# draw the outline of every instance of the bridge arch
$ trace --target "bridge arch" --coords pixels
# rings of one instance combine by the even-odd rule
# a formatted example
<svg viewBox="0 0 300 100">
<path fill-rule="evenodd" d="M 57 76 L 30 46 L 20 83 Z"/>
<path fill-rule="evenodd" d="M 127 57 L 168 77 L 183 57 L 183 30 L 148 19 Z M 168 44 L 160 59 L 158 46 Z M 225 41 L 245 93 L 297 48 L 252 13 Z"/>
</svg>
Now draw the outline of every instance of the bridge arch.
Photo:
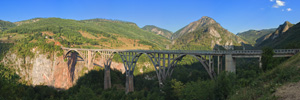
<svg viewBox="0 0 300 100">
<path fill-rule="evenodd" d="M 80 54 L 78 55 L 82 58 L 81 59 L 83 59 L 82 56 L 83 58 L 83 54 L 77 50 L 75 49 L 71 49 L 67 51 L 66 52 L 64 55 L 64 59 L 67 58 L 68 54 L 73 53 L 71 52 L 76 52 L 78 54 Z"/>
</svg>

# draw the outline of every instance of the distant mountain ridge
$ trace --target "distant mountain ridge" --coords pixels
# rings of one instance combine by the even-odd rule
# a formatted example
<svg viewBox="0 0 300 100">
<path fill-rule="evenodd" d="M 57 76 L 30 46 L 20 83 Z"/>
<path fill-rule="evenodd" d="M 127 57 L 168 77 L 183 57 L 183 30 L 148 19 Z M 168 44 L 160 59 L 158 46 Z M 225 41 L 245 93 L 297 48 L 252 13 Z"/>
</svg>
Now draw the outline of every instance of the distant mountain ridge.
<svg viewBox="0 0 300 100">
<path fill-rule="evenodd" d="M 262 40 L 257 40 L 260 38 L 271 33 L 275 32 L 276 28 L 272 28 L 270 29 L 254 30 L 250 30 L 243 32 L 235 34 L 250 44 L 254 46 L 256 43 L 260 43 L 261 41 Z"/>
<path fill-rule="evenodd" d="M 163 36 L 169 39 L 171 39 L 171 37 L 173 33 L 174 32 L 168 31 L 170 30 L 163 29 L 153 25 L 147 25 L 142 28 L 142 29 L 150 32 L 154 32 L 155 34 Z"/>
<path fill-rule="evenodd" d="M 278 25 L 280 26 L 275 30 L 275 32 L 268 34 L 258 39 L 257 41 L 263 41 L 255 45 L 258 47 L 269 46 L 274 45 L 272 44 L 275 40 L 276 41 L 280 40 L 282 36 L 284 36 L 287 31 L 292 27 L 294 26 L 294 25 L 287 21 L 285 21 L 282 25 Z"/>
<path fill-rule="evenodd" d="M 1 32 L 8 29 L 16 26 L 14 23 L 7 21 L 0 20 L 0 32 Z"/>
<path fill-rule="evenodd" d="M 174 33 L 172 37 L 173 39 L 172 44 L 172 48 L 175 49 L 183 49 L 202 50 L 211 50 L 217 46 L 222 46 L 227 49 L 233 49 L 233 46 L 239 46 L 241 42 L 246 42 L 234 34 L 225 29 L 218 23 L 213 19 L 209 17 L 205 16 L 202 17 L 202 18 L 197 21 L 191 23 Z"/>
<path fill-rule="evenodd" d="M 280 49 L 291 49 L 300 48 L 300 38 L 299 40 L 300 34 L 300 23 L 295 24 L 295 25 L 290 23 L 290 22 L 287 21 L 280 25 L 275 32 L 270 34 L 265 37 L 261 37 L 265 40 L 260 44 L 256 45 L 256 48 L 269 47 Z"/>
</svg>

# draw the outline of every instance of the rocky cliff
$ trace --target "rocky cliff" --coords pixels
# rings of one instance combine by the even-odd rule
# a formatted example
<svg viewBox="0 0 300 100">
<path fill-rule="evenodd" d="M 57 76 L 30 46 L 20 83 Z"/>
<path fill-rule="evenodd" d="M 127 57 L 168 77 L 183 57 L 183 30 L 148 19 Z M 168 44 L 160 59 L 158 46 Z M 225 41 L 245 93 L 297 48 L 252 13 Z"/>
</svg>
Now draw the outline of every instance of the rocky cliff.
<svg viewBox="0 0 300 100">
<path fill-rule="evenodd" d="M 41 53 L 37 51 L 34 57 L 27 57 L 23 58 L 14 53 L 8 52 L 2 61 L 5 66 L 8 66 L 16 70 L 16 72 L 21 78 L 21 80 L 25 81 L 30 85 L 45 85 L 54 87 L 58 89 L 67 89 L 74 85 L 79 77 L 80 77 L 89 71 L 93 69 L 93 67 L 103 67 L 101 66 L 96 66 L 88 67 L 84 66 L 86 65 L 84 61 L 79 57 L 75 54 L 73 54 L 69 57 L 65 59 L 61 56 L 57 56 L 52 54 L 41 54 Z M 124 72 L 124 68 L 122 63 L 112 62 L 111 67 L 113 69 L 119 70 L 123 72 Z M 97 60 L 100 62 L 94 61 L 96 65 L 103 65 L 103 61 Z"/>
<path fill-rule="evenodd" d="M 284 37 L 289 29 L 294 26 L 294 25 L 287 21 L 286 21 L 276 29 L 275 32 L 269 34 L 262 37 L 256 40 L 258 41 L 262 41 L 256 44 L 256 46 L 260 48 L 264 46 L 271 46 L 273 41 L 273 44 L 276 40 L 277 41 L 281 40 L 282 37 Z"/>
</svg>

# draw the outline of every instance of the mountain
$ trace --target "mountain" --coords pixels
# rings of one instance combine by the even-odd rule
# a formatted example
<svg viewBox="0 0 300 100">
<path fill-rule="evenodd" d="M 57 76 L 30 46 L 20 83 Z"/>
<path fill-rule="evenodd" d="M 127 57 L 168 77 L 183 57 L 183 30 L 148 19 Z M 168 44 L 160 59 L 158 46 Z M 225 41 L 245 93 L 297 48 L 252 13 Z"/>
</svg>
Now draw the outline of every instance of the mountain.
<svg viewBox="0 0 300 100">
<path fill-rule="evenodd" d="M 277 48 L 284 47 L 283 45 L 285 44 L 288 43 L 289 40 L 291 44 L 291 41 L 295 41 L 294 42 L 298 40 L 296 37 L 290 37 L 293 36 L 297 36 L 297 32 L 299 32 L 297 28 L 298 27 L 300 26 L 295 26 L 295 25 L 290 23 L 290 22 L 287 21 L 285 22 L 276 29 L 275 32 L 269 34 L 258 39 L 258 41 L 263 41 L 259 44 L 256 44 L 256 47 L 259 48 L 266 46 Z M 286 43 L 284 43 L 285 41 Z M 282 44 L 283 42 L 284 44 Z"/>
<path fill-rule="evenodd" d="M 90 47 L 97 48 L 116 49 L 120 48 L 125 49 L 164 49 L 170 42 L 169 40 L 163 37 L 157 35 L 151 32 L 146 31 L 139 28 L 135 23 L 115 20 L 100 19 L 80 20 L 81 21 L 76 20 L 56 18 L 38 18 L 17 22 L 16 23 L 18 26 L 11 28 L 5 31 L 11 37 L 9 40 L 14 42 L 27 37 L 41 32 L 43 36 L 46 35 L 54 38 L 45 40 L 49 41 L 58 42 L 64 46 L 69 47 Z"/>
<path fill-rule="evenodd" d="M 16 26 L 14 23 L 6 21 L 0 20 L 0 32 L 1 32 L 8 29 Z"/>
<path fill-rule="evenodd" d="M 257 41 L 259 43 L 262 42 L 258 40 L 258 41 L 256 40 L 262 37 L 271 33 L 275 32 L 276 28 L 272 28 L 270 29 L 254 30 L 250 30 L 236 34 L 238 36 L 247 42 L 252 45 L 255 45 Z"/>
<path fill-rule="evenodd" d="M 147 31 L 155 33 L 155 34 L 163 36 L 169 39 L 171 39 L 171 37 L 173 33 L 174 32 L 169 31 L 165 29 L 160 28 L 153 25 L 147 25 L 142 28 L 142 29 Z"/>
<path fill-rule="evenodd" d="M 37 22 L 42 19 L 44 18 L 32 18 L 34 19 L 25 20 L 13 23 L 16 24 L 18 26 L 24 24 Z"/>
<path fill-rule="evenodd" d="M 175 49 L 182 49 L 201 50 L 212 50 L 216 46 L 220 45 L 224 47 L 226 49 L 232 49 L 233 46 L 239 46 L 241 42 L 245 42 L 243 40 L 234 34 L 225 29 L 218 23 L 213 19 L 209 17 L 205 16 L 200 19 L 200 20 L 193 22 L 174 33 L 172 37 L 173 39 L 172 44 L 172 48 Z"/>
</svg>

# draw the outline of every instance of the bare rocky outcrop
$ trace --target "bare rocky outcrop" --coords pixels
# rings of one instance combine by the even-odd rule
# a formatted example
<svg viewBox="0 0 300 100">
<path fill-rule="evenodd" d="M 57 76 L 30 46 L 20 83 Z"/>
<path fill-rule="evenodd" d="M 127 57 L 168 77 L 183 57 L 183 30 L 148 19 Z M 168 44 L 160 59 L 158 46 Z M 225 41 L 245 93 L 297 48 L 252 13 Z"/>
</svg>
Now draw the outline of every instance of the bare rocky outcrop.
<svg viewBox="0 0 300 100">
<path fill-rule="evenodd" d="M 99 58 L 97 58 L 93 61 L 94 65 L 90 67 L 86 67 L 85 61 L 75 53 L 71 53 L 71 55 L 69 55 L 68 59 L 64 59 L 64 57 L 62 56 L 57 56 L 56 54 L 42 53 L 38 52 L 40 51 L 31 50 L 35 52 L 35 53 L 34 57 L 30 57 L 28 56 L 24 58 L 20 57 L 16 53 L 8 52 L 2 61 L 5 66 L 8 66 L 16 70 L 16 72 L 21 78 L 21 80 L 24 80 L 28 82 L 28 84 L 35 86 L 36 85 L 45 85 L 53 87 L 59 89 L 67 89 L 73 86 L 80 77 L 91 70 L 93 70 L 93 67 L 104 67 L 101 65 L 104 65 L 104 61 Z M 111 65 L 111 69 L 120 71 L 124 74 L 125 70 L 123 63 L 119 62 L 112 62 Z M 148 68 L 150 65 L 149 61 L 144 63 L 141 63 L 140 66 L 145 66 Z M 141 70 L 137 70 L 135 71 L 139 71 Z"/>
<path fill-rule="evenodd" d="M 293 83 L 291 83 L 284 85 L 277 89 L 275 93 L 274 92 L 275 96 L 279 97 L 278 100 L 300 100 L 300 80 L 299 82 Z"/>
</svg>

